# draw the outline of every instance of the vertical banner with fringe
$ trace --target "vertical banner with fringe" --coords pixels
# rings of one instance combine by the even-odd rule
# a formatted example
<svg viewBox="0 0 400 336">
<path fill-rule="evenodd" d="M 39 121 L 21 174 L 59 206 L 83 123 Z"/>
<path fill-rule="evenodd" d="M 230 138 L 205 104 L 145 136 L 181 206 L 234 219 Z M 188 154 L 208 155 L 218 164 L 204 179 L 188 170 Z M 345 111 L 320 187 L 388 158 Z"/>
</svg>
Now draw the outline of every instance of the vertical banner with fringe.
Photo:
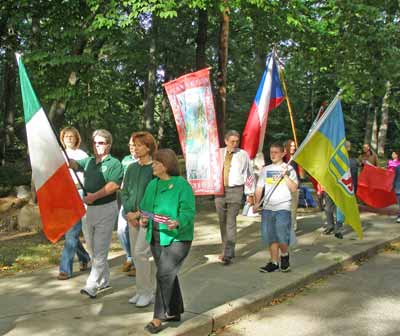
<svg viewBox="0 0 400 336">
<path fill-rule="evenodd" d="M 195 195 L 200 195 L 223 194 L 223 189 L 221 163 L 222 160 L 219 149 L 219 143 L 213 98 L 209 76 L 209 69 L 202 69 L 202 70 L 184 75 L 174 80 L 164 84 L 174 116 L 178 131 L 183 154 L 185 158 L 187 178 L 194 191 Z"/>
</svg>

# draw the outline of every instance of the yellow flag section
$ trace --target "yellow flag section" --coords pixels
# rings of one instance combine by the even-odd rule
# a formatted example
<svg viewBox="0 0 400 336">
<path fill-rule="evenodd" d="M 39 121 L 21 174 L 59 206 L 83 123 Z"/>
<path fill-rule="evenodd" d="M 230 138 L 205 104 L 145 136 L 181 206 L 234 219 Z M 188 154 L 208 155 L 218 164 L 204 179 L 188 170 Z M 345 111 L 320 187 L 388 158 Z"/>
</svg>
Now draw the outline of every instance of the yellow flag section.
<svg viewBox="0 0 400 336">
<path fill-rule="evenodd" d="M 79 221 L 81 217 L 86 213 L 81 199 L 73 181 L 59 145 L 56 136 L 44 111 L 41 107 L 33 89 L 27 74 L 21 57 L 17 55 L 22 96 L 27 135 L 33 180 L 35 185 L 40 213 L 43 226 L 43 230 L 46 236 L 50 241 L 55 242 L 64 235 L 66 231 Z"/>
<path fill-rule="evenodd" d="M 363 235 L 358 207 L 354 193 L 353 183 L 351 178 L 348 154 L 345 148 L 345 135 L 343 115 L 340 101 L 338 95 L 332 102 L 322 116 L 311 129 L 309 133 L 295 154 L 293 160 L 303 167 L 306 171 L 320 183 L 336 205 L 343 213 L 345 217 L 345 222 L 349 224 L 357 234 L 361 240 Z"/>
</svg>

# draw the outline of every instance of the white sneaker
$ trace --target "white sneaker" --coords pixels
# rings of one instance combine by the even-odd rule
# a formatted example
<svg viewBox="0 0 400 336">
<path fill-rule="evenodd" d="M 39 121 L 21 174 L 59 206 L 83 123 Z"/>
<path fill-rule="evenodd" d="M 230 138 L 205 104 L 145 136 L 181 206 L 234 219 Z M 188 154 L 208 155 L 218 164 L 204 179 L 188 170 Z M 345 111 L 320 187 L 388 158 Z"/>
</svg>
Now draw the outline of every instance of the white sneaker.
<svg viewBox="0 0 400 336">
<path fill-rule="evenodd" d="M 138 299 L 137 298 L 136 307 L 140 308 L 145 307 L 146 307 L 151 304 L 154 303 L 154 295 L 150 294 L 152 295 L 140 295 Z"/>
<path fill-rule="evenodd" d="M 398 216 L 396 220 L 396 223 L 400 223 L 400 216 Z"/>
<path fill-rule="evenodd" d="M 140 296 L 139 294 L 136 294 L 127 301 L 131 304 L 136 304 Z"/>
<path fill-rule="evenodd" d="M 84 295 L 86 295 L 91 298 L 93 299 L 96 298 L 97 294 L 97 293 L 96 289 L 92 289 L 88 287 L 84 287 L 84 288 L 80 290 L 80 293 Z"/>
</svg>

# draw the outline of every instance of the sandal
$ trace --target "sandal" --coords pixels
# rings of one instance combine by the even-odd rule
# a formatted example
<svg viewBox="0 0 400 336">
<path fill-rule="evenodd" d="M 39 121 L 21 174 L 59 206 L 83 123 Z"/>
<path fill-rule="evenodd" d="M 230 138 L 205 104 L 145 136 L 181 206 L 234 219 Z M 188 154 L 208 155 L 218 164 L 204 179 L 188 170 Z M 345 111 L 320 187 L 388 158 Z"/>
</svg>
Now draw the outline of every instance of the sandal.
<svg viewBox="0 0 400 336">
<path fill-rule="evenodd" d="M 160 324 L 158 326 L 154 323 L 154 319 L 153 321 L 149 322 L 145 327 L 146 330 L 152 334 L 155 334 L 159 332 L 163 329 L 161 321 L 160 320 Z"/>
</svg>

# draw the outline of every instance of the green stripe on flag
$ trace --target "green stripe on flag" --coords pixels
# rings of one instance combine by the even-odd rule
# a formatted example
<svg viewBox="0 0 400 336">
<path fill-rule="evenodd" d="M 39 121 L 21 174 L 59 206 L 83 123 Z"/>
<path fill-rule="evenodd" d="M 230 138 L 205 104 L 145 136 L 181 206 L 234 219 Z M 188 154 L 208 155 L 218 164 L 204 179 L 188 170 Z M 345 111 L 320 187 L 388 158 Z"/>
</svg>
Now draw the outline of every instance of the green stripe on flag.
<svg viewBox="0 0 400 336">
<path fill-rule="evenodd" d="M 28 123 L 35 114 L 41 107 L 33 89 L 21 57 L 18 62 L 19 66 L 19 72 L 21 89 L 23 102 L 24 114 L 25 119 L 25 123 Z"/>
</svg>

